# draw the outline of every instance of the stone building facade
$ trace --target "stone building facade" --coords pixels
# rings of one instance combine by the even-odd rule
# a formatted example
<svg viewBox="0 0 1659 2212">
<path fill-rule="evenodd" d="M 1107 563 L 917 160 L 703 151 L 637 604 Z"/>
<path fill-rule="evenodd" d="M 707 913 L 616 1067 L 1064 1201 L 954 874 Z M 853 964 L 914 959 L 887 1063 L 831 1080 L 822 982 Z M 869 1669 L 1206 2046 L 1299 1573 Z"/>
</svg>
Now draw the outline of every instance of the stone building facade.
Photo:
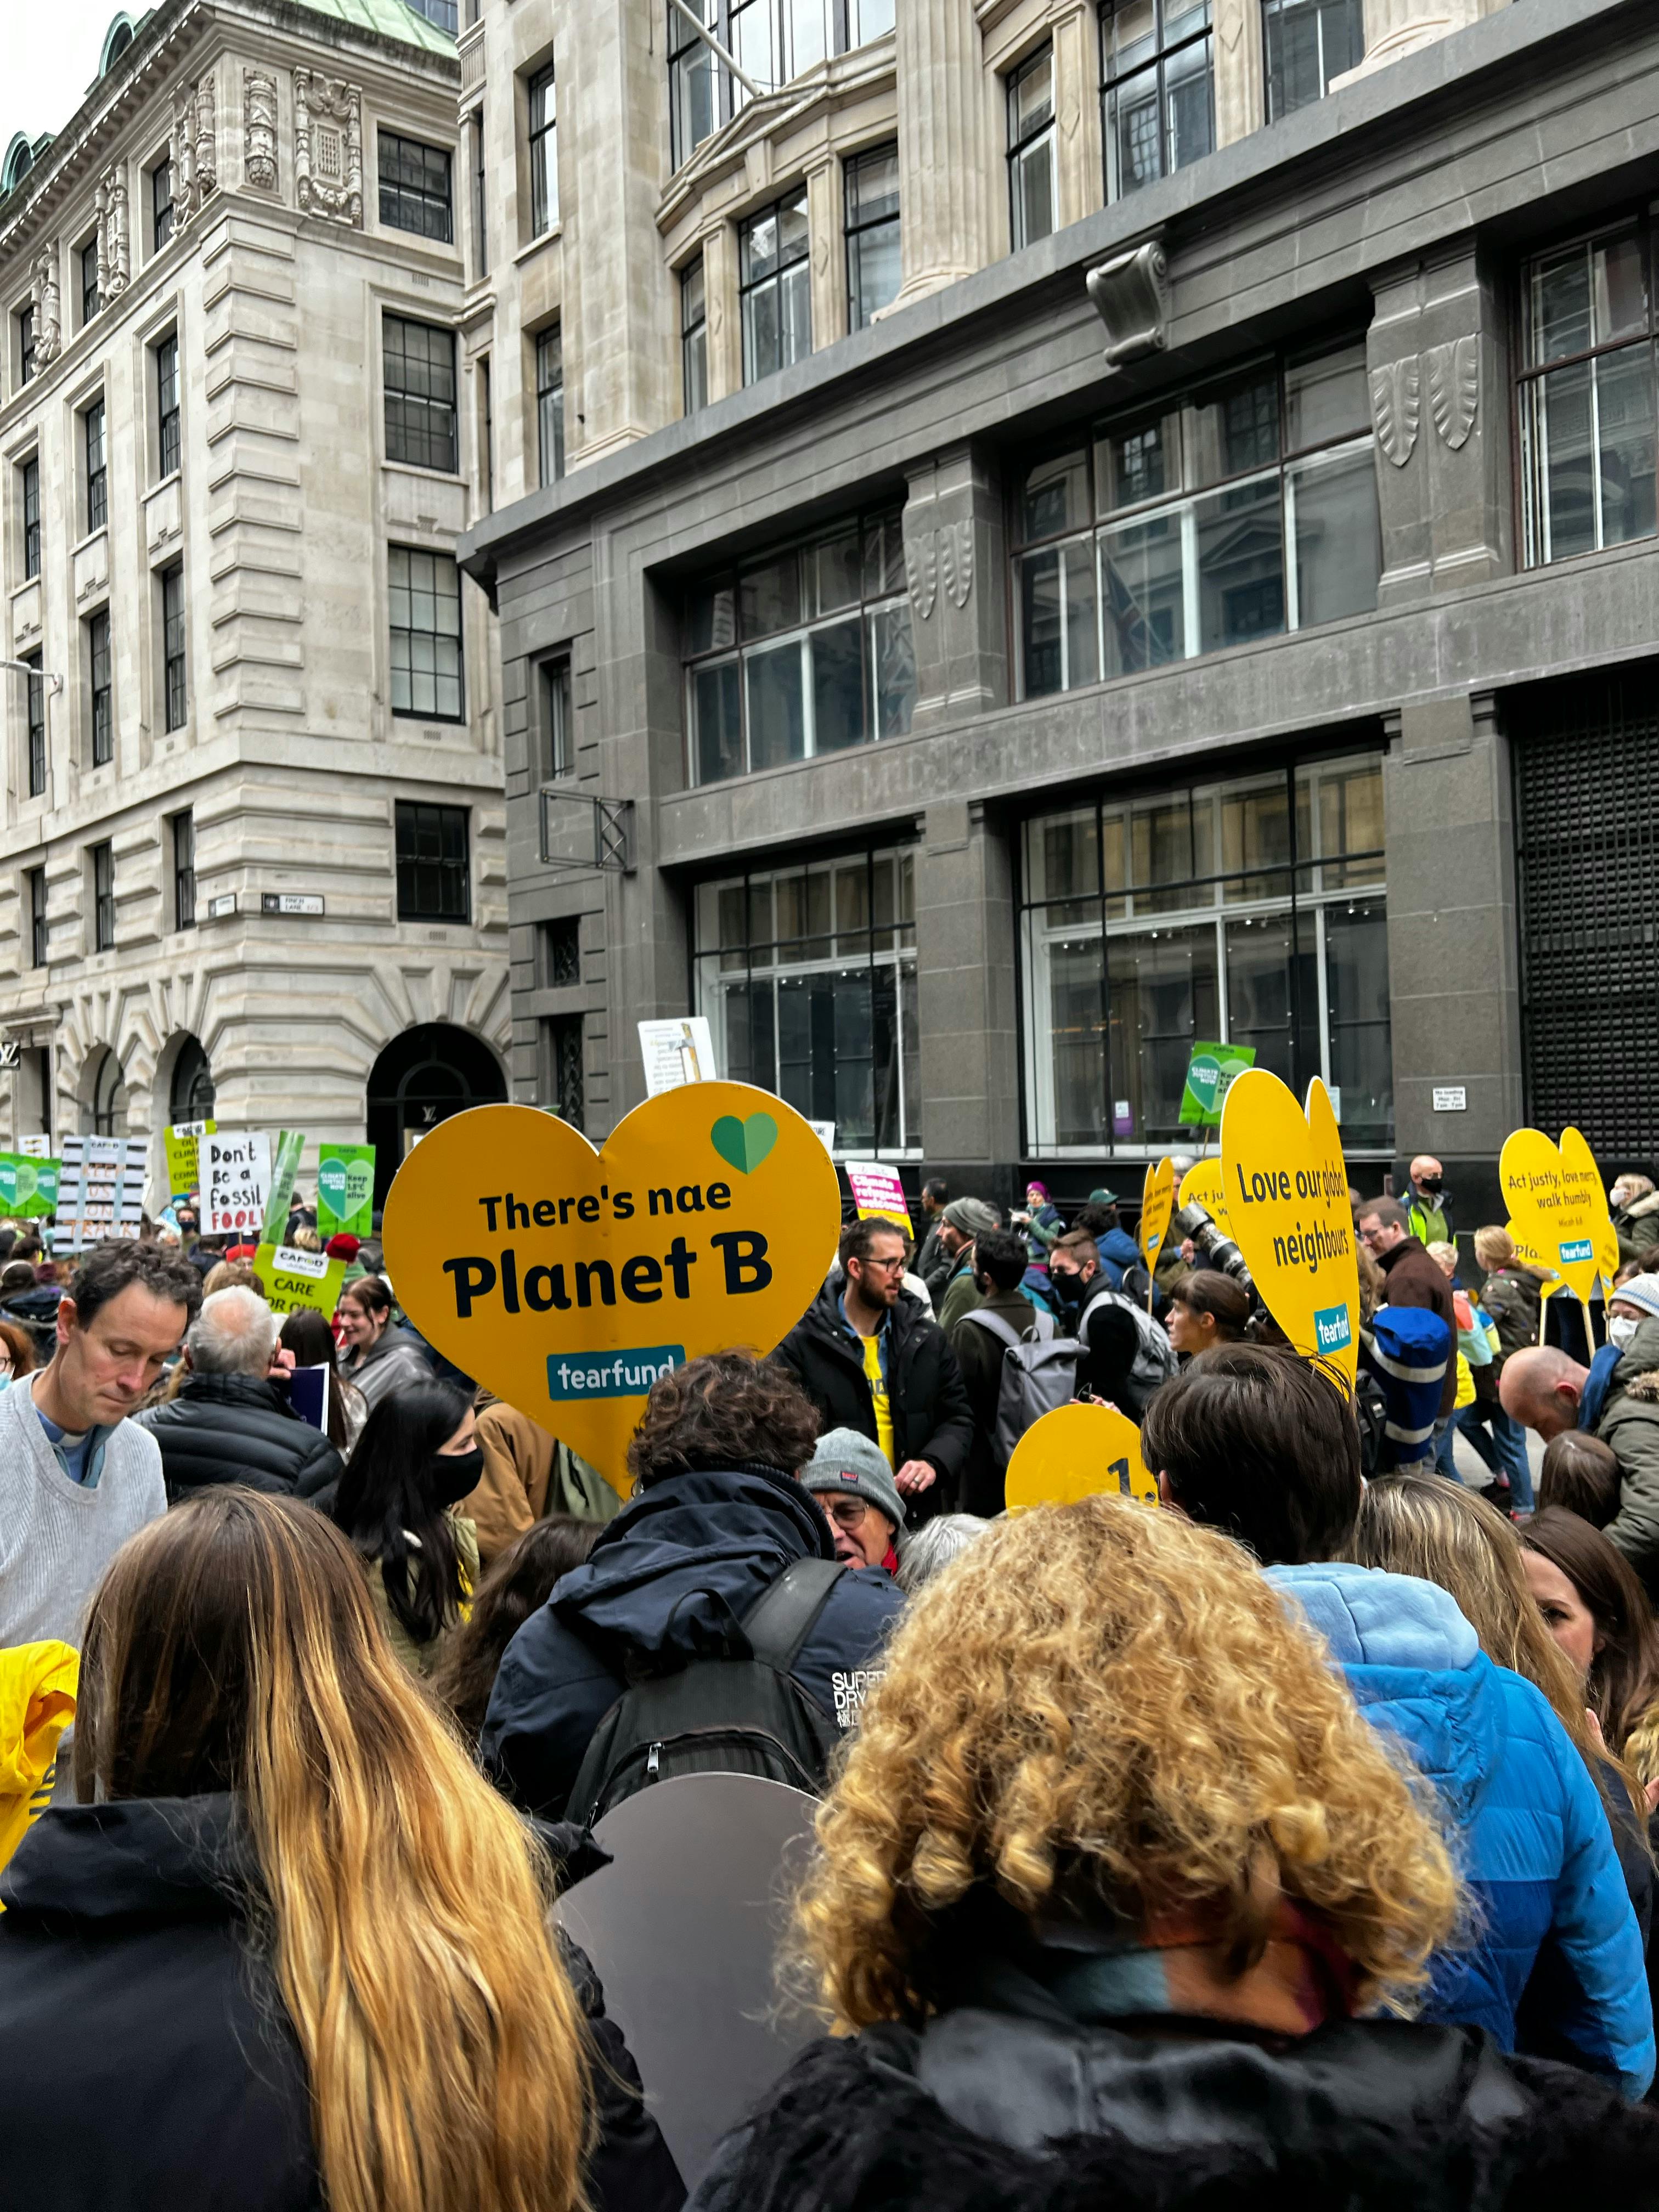
<svg viewBox="0 0 1659 2212">
<path fill-rule="evenodd" d="M 461 557 L 500 611 L 515 1092 L 605 1128 L 643 1093 L 636 1018 L 707 1012 L 722 1073 L 763 1082 L 837 1129 L 838 1152 L 880 1151 L 1005 1197 L 1033 1170 L 1074 1196 L 1180 1145 L 1180 1079 L 1194 1042 L 1228 1037 L 1300 1087 L 1324 1076 L 1362 1184 L 1422 1147 L 1443 1157 L 1468 1225 L 1495 1205 L 1495 1154 L 1510 1127 L 1578 1121 L 1609 1170 L 1659 1152 L 1648 1073 L 1659 1043 L 1650 775 L 1659 760 L 1654 219 L 1659 161 L 1659 21 L 1633 0 L 701 0 L 708 41 L 666 0 L 482 2 L 460 33 L 463 130 L 474 173 L 466 348 L 495 392 L 495 510 L 467 534 Z"/>
<path fill-rule="evenodd" d="M 0 1127 L 6 1139 L 77 1128 L 154 1137 L 155 1187 L 163 1187 L 161 1128 L 210 1113 L 223 1127 L 301 1127 L 313 1138 L 378 1142 L 383 1184 L 412 1132 L 471 1099 L 502 1096 L 509 1031 L 500 722 L 485 598 L 454 566 L 478 458 L 454 362 L 463 280 L 454 38 L 396 0 L 166 0 L 137 25 L 118 16 L 88 99 L 54 137 L 14 141 L 0 177 L 0 570 L 4 575 L 6 744 L 0 900 Z"/>
</svg>

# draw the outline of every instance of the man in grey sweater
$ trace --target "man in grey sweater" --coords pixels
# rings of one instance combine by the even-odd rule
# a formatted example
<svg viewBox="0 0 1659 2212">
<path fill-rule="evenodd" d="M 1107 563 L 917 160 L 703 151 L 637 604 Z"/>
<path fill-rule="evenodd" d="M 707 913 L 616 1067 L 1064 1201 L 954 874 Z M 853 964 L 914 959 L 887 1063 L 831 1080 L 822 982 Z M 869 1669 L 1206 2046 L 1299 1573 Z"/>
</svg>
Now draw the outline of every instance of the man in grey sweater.
<svg viewBox="0 0 1659 2212">
<path fill-rule="evenodd" d="M 0 1392 L 0 1647 L 54 1638 L 80 1648 L 87 1606 L 108 1563 L 129 1535 L 167 1510 L 161 1458 L 155 1439 L 126 1416 L 137 1410 L 201 1304 L 201 1275 L 178 1252 L 151 1243 L 112 1243 L 87 1254 L 58 1308 L 55 1356 L 46 1368 Z"/>
</svg>

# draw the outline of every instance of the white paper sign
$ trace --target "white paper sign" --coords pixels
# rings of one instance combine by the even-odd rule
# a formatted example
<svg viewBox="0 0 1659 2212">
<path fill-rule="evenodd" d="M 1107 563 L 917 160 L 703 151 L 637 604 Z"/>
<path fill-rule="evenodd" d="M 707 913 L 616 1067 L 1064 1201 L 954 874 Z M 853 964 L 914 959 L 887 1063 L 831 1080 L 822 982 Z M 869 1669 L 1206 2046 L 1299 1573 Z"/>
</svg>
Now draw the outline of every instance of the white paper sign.
<svg viewBox="0 0 1659 2212">
<path fill-rule="evenodd" d="M 220 1131 L 200 1140 L 199 1156 L 204 1200 L 204 1236 L 241 1236 L 247 1241 L 258 1243 L 270 1182 L 270 1139 L 267 1132 L 238 1133 Z"/>
<path fill-rule="evenodd" d="M 34 1158 L 49 1158 L 52 1156 L 52 1139 L 47 1133 L 33 1133 L 20 1138 L 18 1149 L 23 1156 Z"/>
<path fill-rule="evenodd" d="M 833 1121 L 810 1121 L 809 1126 L 818 1137 L 827 1151 L 832 1153 L 834 1150 L 836 1123 Z"/>
<path fill-rule="evenodd" d="M 1432 1109 L 1437 1112 L 1460 1112 L 1467 1110 L 1467 1091 L 1465 1085 L 1433 1086 L 1432 1092 Z"/>
<path fill-rule="evenodd" d="M 911 1225 L 900 1176 L 894 1167 L 879 1162 L 848 1160 L 844 1164 L 855 1208 L 860 1218 L 880 1214 L 903 1224 L 908 1234 Z"/>
<path fill-rule="evenodd" d="M 638 1024 L 648 1097 L 696 1082 L 718 1079 L 709 1024 L 705 1016 L 641 1021 Z"/>
</svg>

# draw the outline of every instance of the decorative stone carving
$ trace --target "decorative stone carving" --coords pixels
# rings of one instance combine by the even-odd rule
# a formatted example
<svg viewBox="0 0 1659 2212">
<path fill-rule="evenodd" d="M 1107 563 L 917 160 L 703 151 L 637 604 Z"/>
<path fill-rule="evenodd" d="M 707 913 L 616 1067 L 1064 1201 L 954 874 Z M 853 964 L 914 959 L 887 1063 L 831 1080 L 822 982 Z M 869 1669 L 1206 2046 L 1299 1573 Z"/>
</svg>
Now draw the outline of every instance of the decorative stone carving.
<svg viewBox="0 0 1659 2212">
<path fill-rule="evenodd" d="M 194 106 L 196 140 L 196 170 L 199 205 L 216 189 L 216 100 L 214 79 L 210 75 L 204 77 L 197 87 Z"/>
<path fill-rule="evenodd" d="M 925 622 L 930 619 L 937 600 L 939 561 L 938 530 L 929 529 L 906 539 L 905 557 L 907 584 L 911 602 L 919 619 Z"/>
<path fill-rule="evenodd" d="M 97 228 L 96 236 L 99 296 L 105 304 L 124 293 L 130 283 L 130 246 L 128 192 L 125 170 L 118 163 L 106 172 L 98 186 L 96 197 Z"/>
<path fill-rule="evenodd" d="M 295 165 L 298 203 L 302 210 L 362 228 L 363 216 L 361 88 L 344 81 L 331 81 L 320 72 L 301 69 L 295 71 Z"/>
<path fill-rule="evenodd" d="M 1480 392 L 1479 347 L 1475 335 L 1467 333 L 1454 341 L 1428 349 L 1426 353 L 1431 414 L 1438 436 L 1450 451 L 1460 451 L 1471 434 L 1478 410 Z"/>
<path fill-rule="evenodd" d="M 1375 426 L 1379 447 L 1393 466 L 1403 469 L 1415 447 L 1420 419 L 1421 378 L 1419 357 L 1414 354 L 1376 368 L 1370 374 L 1370 388 Z"/>
<path fill-rule="evenodd" d="M 37 368 L 44 368 L 58 357 L 62 349 L 62 325 L 57 248 L 54 243 L 43 246 L 35 256 L 31 272 L 31 295 L 35 345 L 34 355 Z"/>
<path fill-rule="evenodd" d="M 1171 301 L 1167 258 L 1160 240 L 1152 239 L 1087 272 L 1087 291 L 1109 333 L 1104 357 L 1111 370 L 1165 347 Z"/>
<path fill-rule="evenodd" d="M 974 540 L 972 520 L 965 519 L 943 526 L 939 532 L 941 571 L 945 595 L 958 611 L 964 609 L 972 590 L 974 573 Z"/>
<path fill-rule="evenodd" d="M 193 86 L 181 86 L 175 94 L 171 153 L 176 223 L 182 228 L 216 189 L 216 102 L 213 78 L 208 75 Z"/>
<path fill-rule="evenodd" d="M 275 193 L 279 188 L 277 144 L 277 94 L 275 77 L 263 71 L 249 70 L 244 72 L 244 178 L 250 189 Z"/>
</svg>

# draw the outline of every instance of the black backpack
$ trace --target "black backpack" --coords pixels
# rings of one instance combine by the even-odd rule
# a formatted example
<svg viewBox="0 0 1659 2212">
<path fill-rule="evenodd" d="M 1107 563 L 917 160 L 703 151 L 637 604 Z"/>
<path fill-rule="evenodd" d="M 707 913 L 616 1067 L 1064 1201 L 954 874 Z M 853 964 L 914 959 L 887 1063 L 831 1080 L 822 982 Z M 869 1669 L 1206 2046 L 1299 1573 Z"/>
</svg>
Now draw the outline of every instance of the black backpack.
<svg viewBox="0 0 1659 2212">
<path fill-rule="evenodd" d="M 672 1673 L 637 1678 L 605 1716 L 589 1745 L 568 1799 L 568 1816 L 591 1827 L 611 1809 L 652 1783 L 691 1773 L 726 1772 L 758 1776 L 817 1796 L 823 1786 L 842 1731 L 790 1671 L 843 1569 L 838 1561 L 805 1557 L 791 1562 L 752 1605 L 741 1623 L 750 1658 L 701 1658 Z"/>
</svg>

